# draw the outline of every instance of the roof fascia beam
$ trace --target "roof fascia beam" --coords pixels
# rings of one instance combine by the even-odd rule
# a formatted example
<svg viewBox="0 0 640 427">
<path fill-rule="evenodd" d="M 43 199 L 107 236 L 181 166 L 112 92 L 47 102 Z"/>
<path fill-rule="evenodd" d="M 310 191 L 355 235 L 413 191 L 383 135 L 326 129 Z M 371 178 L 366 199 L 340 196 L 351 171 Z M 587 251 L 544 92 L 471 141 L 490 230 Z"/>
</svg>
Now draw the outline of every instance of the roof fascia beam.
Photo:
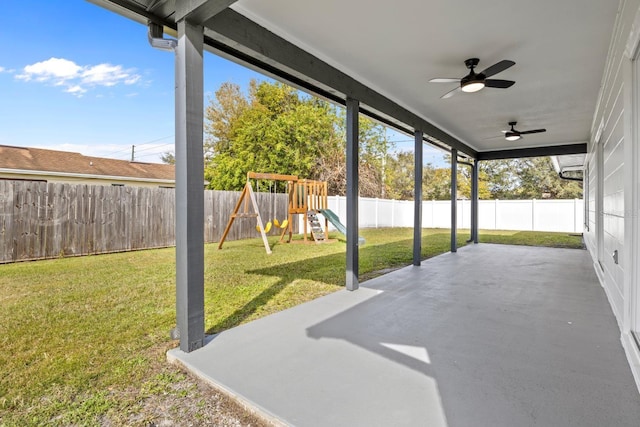
<svg viewBox="0 0 640 427">
<path fill-rule="evenodd" d="M 494 151 L 478 152 L 477 157 L 478 160 L 495 160 L 516 158 L 537 157 L 562 155 L 577 154 L 582 154 L 587 153 L 587 143 L 578 143 L 576 144 L 558 145 L 554 146 L 538 147 L 518 149 L 498 150 Z"/>
<path fill-rule="evenodd" d="M 411 128 L 423 131 L 427 135 L 437 139 L 449 146 L 467 154 L 475 158 L 478 152 L 434 125 L 387 98 L 300 48 L 271 32 L 240 14 L 230 9 L 225 9 L 203 24 L 208 30 L 222 36 L 219 40 L 237 49 L 247 49 L 261 57 L 270 59 L 278 64 L 342 93 L 346 97 L 355 99 L 374 110 L 401 121 Z"/>
<path fill-rule="evenodd" d="M 175 22 L 185 19 L 189 20 L 192 24 L 201 25 L 236 2 L 238 0 L 181 0 L 176 2 L 176 9 Z"/>
</svg>

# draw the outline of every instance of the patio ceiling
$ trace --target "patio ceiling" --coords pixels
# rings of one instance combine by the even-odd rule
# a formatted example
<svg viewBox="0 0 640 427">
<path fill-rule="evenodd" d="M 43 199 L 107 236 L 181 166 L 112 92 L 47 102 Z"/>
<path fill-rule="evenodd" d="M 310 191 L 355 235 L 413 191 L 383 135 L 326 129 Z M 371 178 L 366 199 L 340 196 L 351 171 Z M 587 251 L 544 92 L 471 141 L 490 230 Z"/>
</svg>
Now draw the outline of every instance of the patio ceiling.
<svg viewBox="0 0 640 427">
<path fill-rule="evenodd" d="M 405 130 L 411 131 L 419 119 L 432 126 L 421 130 L 443 143 L 472 156 L 482 152 L 586 143 L 590 137 L 594 112 L 598 103 L 598 93 L 605 69 L 606 57 L 618 8 L 618 1 L 550 0 L 486 0 L 476 9 L 473 2 L 461 0 L 401 0 L 394 2 L 373 2 L 362 0 L 328 0 L 322 1 L 260 0 L 208 1 L 222 8 L 230 3 L 230 8 L 205 22 L 205 41 L 209 49 L 255 68 L 267 67 L 267 72 L 333 100 L 344 99 L 354 82 L 359 82 L 390 103 L 377 103 L 376 98 L 360 99 L 363 110 L 386 121 L 400 124 L 392 116 L 397 109 L 410 114 L 401 114 Z M 487 88 L 475 94 L 459 93 L 447 100 L 439 97 L 457 85 L 428 83 L 429 79 L 437 77 L 462 77 L 467 74 L 464 59 L 480 57 L 479 71 L 505 58 L 517 64 L 494 77 L 517 81 L 507 90 Z M 90 0 L 141 22 L 151 19 L 175 29 L 175 0 Z M 518 121 L 517 130 L 547 128 L 547 133 L 527 135 L 515 142 L 506 141 L 501 134 L 509 121 Z M 307 61 L 307 73 L 300 55 L 292 46 L 301 48 L 333 68 L 338 74 L 312 73 L 322 67 Z M 279 36 L 270 41 L 254 33 L 253 22 Z M 274 46 L 283 46 L 281 38 L 289 43 L 274 57 Z"/>
</svg>

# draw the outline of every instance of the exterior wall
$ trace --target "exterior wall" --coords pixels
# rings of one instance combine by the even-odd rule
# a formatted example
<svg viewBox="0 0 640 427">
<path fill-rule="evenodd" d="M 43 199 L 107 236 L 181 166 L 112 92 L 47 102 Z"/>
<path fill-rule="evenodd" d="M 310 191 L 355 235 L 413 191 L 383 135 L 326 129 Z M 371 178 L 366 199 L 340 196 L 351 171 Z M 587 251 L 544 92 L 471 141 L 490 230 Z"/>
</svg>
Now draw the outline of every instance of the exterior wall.
<svg viewBox="0 0 640 427">
<path fill-rule="evenodd" d="M 589 250 L 594 261 L 597 261 L 596 242 L 596 220 L 597 216 L 596 209 L 596 203 L 597 197 L 596 193 L 597 189 L 597 180 L 598 176 L 596 168 L 596 160 L 594 156 L 590 156 L 589 160 L 586 165 L 584 197 L 586 207 L 585 212 L 585 228 L 583 232 L 583 237 L 586 245 Z"/>
<path fill-rule="evenodd" d="M 594 265 L 622 332 L 621 338 L 637 383 L 640 389 L 640 352 L 630 333 L 634 328 L 629 319 L 634 307 L 633 292 L 638 290 L 638 284 L 633 273 L 638 268 L 637 234 L 629 232 L 636 229 L 639 219 L 632 206 L 636 202 L 638 189 L 633 177 L 634 170 L 640 166 L 635 152 L 634 129 L 633 106 L 632 90 L 640 83 L 632 80 L 632 59 L 629 55 L 629 42 L 633 39 L 639 39 L 638 32 L 640 24 L 640 0 L 621 0 L 616 23 L 613 33 L 597 106 L 595 111 L 586 166 L 588 178 L 588 216 L 585 229 L 585 241 L 594 261 Z"/>
<path fill-rule="evenodd" d="M 118 185 L 144 187 L 159 188 L 175 188 L 175 181 L 162 182 L 127 179 L 126 177 L 85 177 L 65 176 L 41 174 L 37 174 L 29 175 L 0 172 L 0 179 L 17 180 L 22 180 L 45 181 L 49 183 L 63 183 L 74 184 L 97 185 Z"/>
<path fill-rule="evenodd" d="M 593 125 L 588 160 L 591 182 L 589 198 L 594 200 L 596 207 L 594 214 L 596 221 L 590 225 L 590 231 L 586 240 L 596 264 L 596 269 L 608 296 L 614 312 L 620 324 L 623 304 L 623 280 L 624 273 L 622 259 L 625 244 L 624 233 L 624 126 L 623 65 L 624 59 L 624 50 L 634 17 L 640 1 L 636 0 L 622 0 L 617 22 L 612 37 L 611 45 Z M 598 214 L 602 217 L 602 241 L 598 242 Z M 612 255 L 617 251 L 618 255 L 617 265 Z M 602 206 L 600 213 L 597 204 L 600 198 Z"/>
</svg>

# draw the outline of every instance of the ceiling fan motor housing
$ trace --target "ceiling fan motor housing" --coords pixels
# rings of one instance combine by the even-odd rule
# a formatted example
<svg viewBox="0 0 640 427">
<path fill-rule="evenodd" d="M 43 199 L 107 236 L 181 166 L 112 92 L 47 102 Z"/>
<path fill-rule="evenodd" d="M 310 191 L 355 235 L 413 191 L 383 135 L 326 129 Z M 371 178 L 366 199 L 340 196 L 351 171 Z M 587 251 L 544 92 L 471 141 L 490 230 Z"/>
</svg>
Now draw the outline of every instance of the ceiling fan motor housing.
<svg viewBox="0 0 640 427">
<path fill-rule="evenodd" d="M 468 69 L 472 69 L 478 65 L 479 63 L 479 59 L 477 58 L 471 58 L 466 60 L 465 59 L 465 64 Z"/>
</svg>

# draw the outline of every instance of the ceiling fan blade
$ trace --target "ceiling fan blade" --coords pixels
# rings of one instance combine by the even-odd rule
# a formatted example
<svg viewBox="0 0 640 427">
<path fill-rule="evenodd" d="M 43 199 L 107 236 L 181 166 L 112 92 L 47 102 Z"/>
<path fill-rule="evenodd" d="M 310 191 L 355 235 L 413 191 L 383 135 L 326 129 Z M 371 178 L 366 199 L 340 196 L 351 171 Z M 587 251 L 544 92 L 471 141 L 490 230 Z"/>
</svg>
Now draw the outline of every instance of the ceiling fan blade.
<svg viewBox="0 0 640 427">
<path fill-rule="evenodd" d="M 435 78 L 430 80 L 429 81 L 429 82 L 434 83 L 459 83 L 461 79 L 457 78 Z"/>
<path fill-rule="evenodd" d="M 448 92 L 441 96 L 441 99 L 446 99 L 451 97 L 456 94 L 456 93 L 461 91 L 461 87 L 459 86 L 454 89 Z"/>
<path fill-rule="evenodd" d="M 506 80 L 489 79 L 485 80 L 485 87 L 500 88 L 504 88 L 502 89 L 508 88 L 515 84 L 515 81 Z"/>
<path fill-rule="evenodd" d="M 518 132 L 522 135 L 526 134 L 530 134 L 546 132 L 546 129 L 537 129 L 533 130 L 524 131 Z"/>
<path fill-rule="evenodd" d="M 489 77 L 499 73 L 509 68 L 514 65 L 515 65 L 515 62 L 510 60 L 503 60 L 489 67 L 483 71 L 481 72 L 487 77 Z"/>
</svg>

